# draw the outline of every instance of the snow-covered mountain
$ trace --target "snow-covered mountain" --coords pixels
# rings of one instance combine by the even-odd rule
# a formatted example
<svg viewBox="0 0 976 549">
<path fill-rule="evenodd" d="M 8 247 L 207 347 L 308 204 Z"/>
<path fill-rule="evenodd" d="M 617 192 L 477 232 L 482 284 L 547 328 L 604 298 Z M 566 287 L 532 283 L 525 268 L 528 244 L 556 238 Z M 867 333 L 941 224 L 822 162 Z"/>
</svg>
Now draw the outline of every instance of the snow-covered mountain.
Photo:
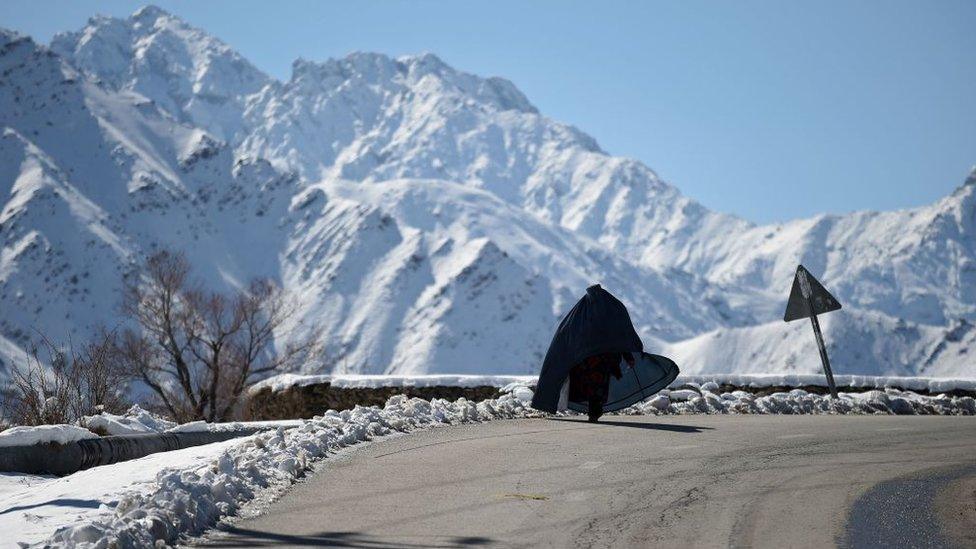
<svg viewBox="0 0 976 549">
<path fill-rule="evenodd" d="M 639 161 L 611 156 L 579 129 L 545 118 L 509 80 L 467 75 L 430 54 L 397 58 L 363 52 L 320 63 L 299 59 L 287 83 L 268 77 L 224 43 L 153 6 L 122 19 L 95 17 L 80 31 L 57 35 L 48 48 L 10 31 L 0 31 L 0 358 L 13 360 L 37 329 L 55 337 L 117 323 L 118 289 L 140 259 L 161 245 L 186 251 L 204 283 L 220 289 L 239 286 L 254 276 L 272 276 L 296 299 L 300 328 L 321 339 L 327 356 L 308 371 L 416 373 L 429 372 L 531 373 L 537 370 L 556 322 L 590 283 L 599 281 L 627 303 L 648 347 L 670 352 L 687 371 L 817 371 L 819 363 L 803 324 L 785 325 L 779 320 L 796 264 L 801 261 L 824 281 L 846 307 L 824 323 L 840 373 L 976 374 L 967 350 L 976 348 L 976 176 L 937 204 L 908 211 L 827 216 L 764 227 L 708 210 L 663 181 Z"/>
</svg>

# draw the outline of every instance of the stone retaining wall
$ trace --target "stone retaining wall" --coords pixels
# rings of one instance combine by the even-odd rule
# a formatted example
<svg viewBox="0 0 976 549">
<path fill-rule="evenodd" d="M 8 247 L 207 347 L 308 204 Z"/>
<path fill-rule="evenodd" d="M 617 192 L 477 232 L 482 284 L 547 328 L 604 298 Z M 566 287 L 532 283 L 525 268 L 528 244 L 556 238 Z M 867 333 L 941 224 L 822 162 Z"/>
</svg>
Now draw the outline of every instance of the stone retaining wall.
<svg viewBox="0 0 976 549">
<path fill-rule="evenodd" d="M 248 405 L 248 418 L 255 420 L 271 420 L 309 418 L 321 414 L 330 409 L 340 411 L 353 408 L 357 405 L 368 406 L 383 406 L 390 397 L 399 394 L 426 399 L 440 398 L 452 401 L 462 397 L 475 401 L 499 397 L 501 393 L 499 387 L 491 386 L 461 387 L 457 386 L 435 386 L 413 387 L 409 386 L 363 387 L 336 387 L 328 383 L 316 383 L 305 385 L 297 385 L 276 391 L 266 387 L 251 395 Z M 808 385 L 799 387 L 785 386 L 751 387 L 723 384 L 718 388 L 719 393 L 740 390 L 762 396 L 799 389 L 818 394 L 829 394 L 827 387 Z M 838 386 L 838 392 L 860 393 L 875 389 L 871 387 Z M 951 396 L 976 396 L 976 391 L 955 389 L 944 393 Z M 671 389 L 694 388 L 689 385 L 679 385 Z M 915 389 L 916 394 L 929 395 L 928 391 Z"/>
<path fill-rule="evenodd" d="M 441 398 L 453 401 L 462 397 L 475 401 L 496 398 L 501 395 L 499 387 L 489 386 L 461 387 L 455 386 L 428 386 L 424 387 L 396 386 L 361 388 L 335 387 L 328 383 L 321 383 L 301 386 L 292 386 L 280 391 L 273 391 L 269 388 L 263 388 L 250 396 L 248 407 L 248 418 L 254 420 L 269 420 L 309 418 L 319 415 L 330 409 L 339 411 L 353 408 L 357 405 L 366 406 L 383 406 L 390 397 L 398 394 L 425 399 Z"/>
</svg>

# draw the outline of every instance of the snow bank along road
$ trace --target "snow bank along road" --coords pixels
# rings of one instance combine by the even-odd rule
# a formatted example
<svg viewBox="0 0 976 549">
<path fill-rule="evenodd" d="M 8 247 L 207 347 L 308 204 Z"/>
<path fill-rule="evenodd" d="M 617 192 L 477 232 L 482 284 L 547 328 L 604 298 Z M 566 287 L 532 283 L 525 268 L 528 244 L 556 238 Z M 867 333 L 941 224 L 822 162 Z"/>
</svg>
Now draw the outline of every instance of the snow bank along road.
<svg viewBox="0 0 976 549">
<path fill-rule="evenodd" d="M 965 532 L 974 511 L 972 490 L 949 490 L 960 483 L 973 486 L 976 422 L 970 417 L 814 416 L 608 416 L 596 426 L 574 418 L 527 419 L 448 427 L 373 443 L 319 464 L 319 470 L 256 517 L 234 521 L 199 542 L 220 547 L 282 546 L 451 547 L 474 545 L 520 547 L 690 546 L 823 547 L 865 539 L 851 534 L 878 526 L 872 517 L 886 515 L 871 507 L 894 498 L 906 520 L 926 524 L 923 540 L 887 539 L 882 536 L 912 535 L 912 529 L 880 530 L 873 543 L 880 546 L 948 546 L 962 542 L 953 532 Z M 938 494 L 924 493 L 927 483 L 897 481 L 935 472 L 954 481 L 939 483 Z M 883 482 L 885 497 L 876 497 L 876 487 Z"/>
</svg>

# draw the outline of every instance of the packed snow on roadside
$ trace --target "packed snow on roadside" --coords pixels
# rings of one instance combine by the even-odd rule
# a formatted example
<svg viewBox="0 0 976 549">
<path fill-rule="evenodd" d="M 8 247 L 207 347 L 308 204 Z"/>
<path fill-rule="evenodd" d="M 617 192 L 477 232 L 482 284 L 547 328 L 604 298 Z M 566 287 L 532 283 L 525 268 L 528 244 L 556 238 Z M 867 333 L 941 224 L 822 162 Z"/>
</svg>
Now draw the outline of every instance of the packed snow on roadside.
<svg viewBox="0 0 976 549">
<path fill-rule="evenodd" d="M 138 405 L 134 405 L 123 414 L 117 415 L 106 412 L 91 416 L 85 416 L 79 421 L 80 425 L 87 427 L 90 431 L 112 435 L 124 435 L 162 432 L 176 427 L 177 423 L 166 419 L 143 409 Z"/>
<path fill-rule="evenodd" d="M 127 435 L 163 432 L 176 427 L 177 423 L 146 411 L 138 405 L 134 405 L 123 414 L 119 415 L 103 412 L 95 415 L 82 417 L 76 424 L 65 424 L 12 427 L 0 432 L 0 447 L 25 446 L 50 442 L 65 444 L 85 439 L 97 438 L 101 435 Z"/>
<path fill-rule="evenodd" d="M 181 424 L 166 431 L 172 433 L 187 432 L 215 432 L 238 431 L 249 429 L 274 429 L 281 427 L 286 429 L 301 426 L 304 420 L 298 419 L 288 420 L 248 421 L 220 423 L 209 423 L 202 421 L 197 421 Z"/>
<path fill-rule="evenodd" d="M 389 399 L 384 407 L 361 407 L 341 412 L 329 411 L 319 417 L 298 422 L 298 427 L 287 429 L 283 427 L 227 442 L 157 454 L 128 462 L 90 469 L 0 499 L 0 530 L 6 534 L 1 546 L 19 541 L 33 544 L 102 547 L 152 546 L 158 541 L 174 543 L 181 534 L 196 535 L 213 526 L 220 518 L 234 513 L 263 490 L 283 490 L 320 459 L 344 447 L 377 437 L 447 424 L 475 423 L 504 418 L 537 417 L 544 415 L 528 407 L 532 391 L 524 387 L 499 398 L 476 403 L 462 398 L 454 402 L 439 399 L 425 400 L 398 395 Z M 40 503 L 60 500 L 80 502 L 74 505 L 36 507 Z M 109 484 L 97 482 L 101 478 L 113 479 Z"/>
<path fill-rule="evenodd" d="M 0 432 L 0 447 L 31 445 L 43 443 L 53 443 L 64 444 L 84 439 L 97 438 L 96 434 L 82 427 L 71 425 L 44 425 L 40 426 L 20 426 L 12 427 Z"/>
<path fill-rule="evenodd" d="M 12 427 L 0 433 L 0 447 L 30 445 L 47 442 L 66 443 L 84 439 L 97 438 L 101 435 L 129 435 L 155 433 L 206 432 L 215 432 L 238 431 L 253 429 L 275 429 L 279 427 L 289 428 L 299 426 L 302 420 L 286 420 L 210 423 L 199 421 L 180 424 L 145 410 L 138 405 L 134 405 L 123 414 L 118 415 L 105 412 L 95 415 L 82 417 L 76 425 L 63 424 L 59 425 L 25 426 Z"/>
<path fill-rule="evenodd" d="M 798 389 L 761 396 L 740 390 L 718 393 L 718 383 L 710 381 L 700 385 L 691 381 L 685 384 L 692 389 L 664 390 L 650 399 L 630 407 L 619 413 L 628 415 L 651 414 L 867 414 L 976 415 L 976 400 L 968 396 L 950 396 L 943 394 L 928 396 L 891 388 L 884 390 L 872 390 L 860 393 L 839 393 L 838 399 Z"/>
<path fill-rule="evenodd" d="M 834 375 L 837 387 L 868 388 L 883 390 L 889 388 L 916 391 L 922 390 L 934 393 L 956 390 L 976 391 L 976 378 L 940 377 L 896 376 L 850 375 Z M 671 386 L 675 387 L 690 383 L 704 384 L 710 382 L 732 386 L 757 388 L 778 386 L 783 387 L 801 387 L 806 386 L 827 387 L 826 377 L 821 374 L 734 374 L 680 375 Z"/>
</svg>

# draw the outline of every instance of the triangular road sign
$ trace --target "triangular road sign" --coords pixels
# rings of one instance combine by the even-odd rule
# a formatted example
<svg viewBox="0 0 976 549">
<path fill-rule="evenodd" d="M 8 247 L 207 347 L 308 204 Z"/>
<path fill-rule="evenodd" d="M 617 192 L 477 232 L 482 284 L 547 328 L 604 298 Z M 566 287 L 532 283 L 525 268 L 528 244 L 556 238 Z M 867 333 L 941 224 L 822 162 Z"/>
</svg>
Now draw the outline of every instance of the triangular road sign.
<svg viewBox="0 0 976 549">
<path fill-rule="evenodd" d="M 790 321 L 841 309 L 840 303 L 824 288 L 822 284 L 801 265 L 798 265 L 783 321 Z"/>
</svg>

